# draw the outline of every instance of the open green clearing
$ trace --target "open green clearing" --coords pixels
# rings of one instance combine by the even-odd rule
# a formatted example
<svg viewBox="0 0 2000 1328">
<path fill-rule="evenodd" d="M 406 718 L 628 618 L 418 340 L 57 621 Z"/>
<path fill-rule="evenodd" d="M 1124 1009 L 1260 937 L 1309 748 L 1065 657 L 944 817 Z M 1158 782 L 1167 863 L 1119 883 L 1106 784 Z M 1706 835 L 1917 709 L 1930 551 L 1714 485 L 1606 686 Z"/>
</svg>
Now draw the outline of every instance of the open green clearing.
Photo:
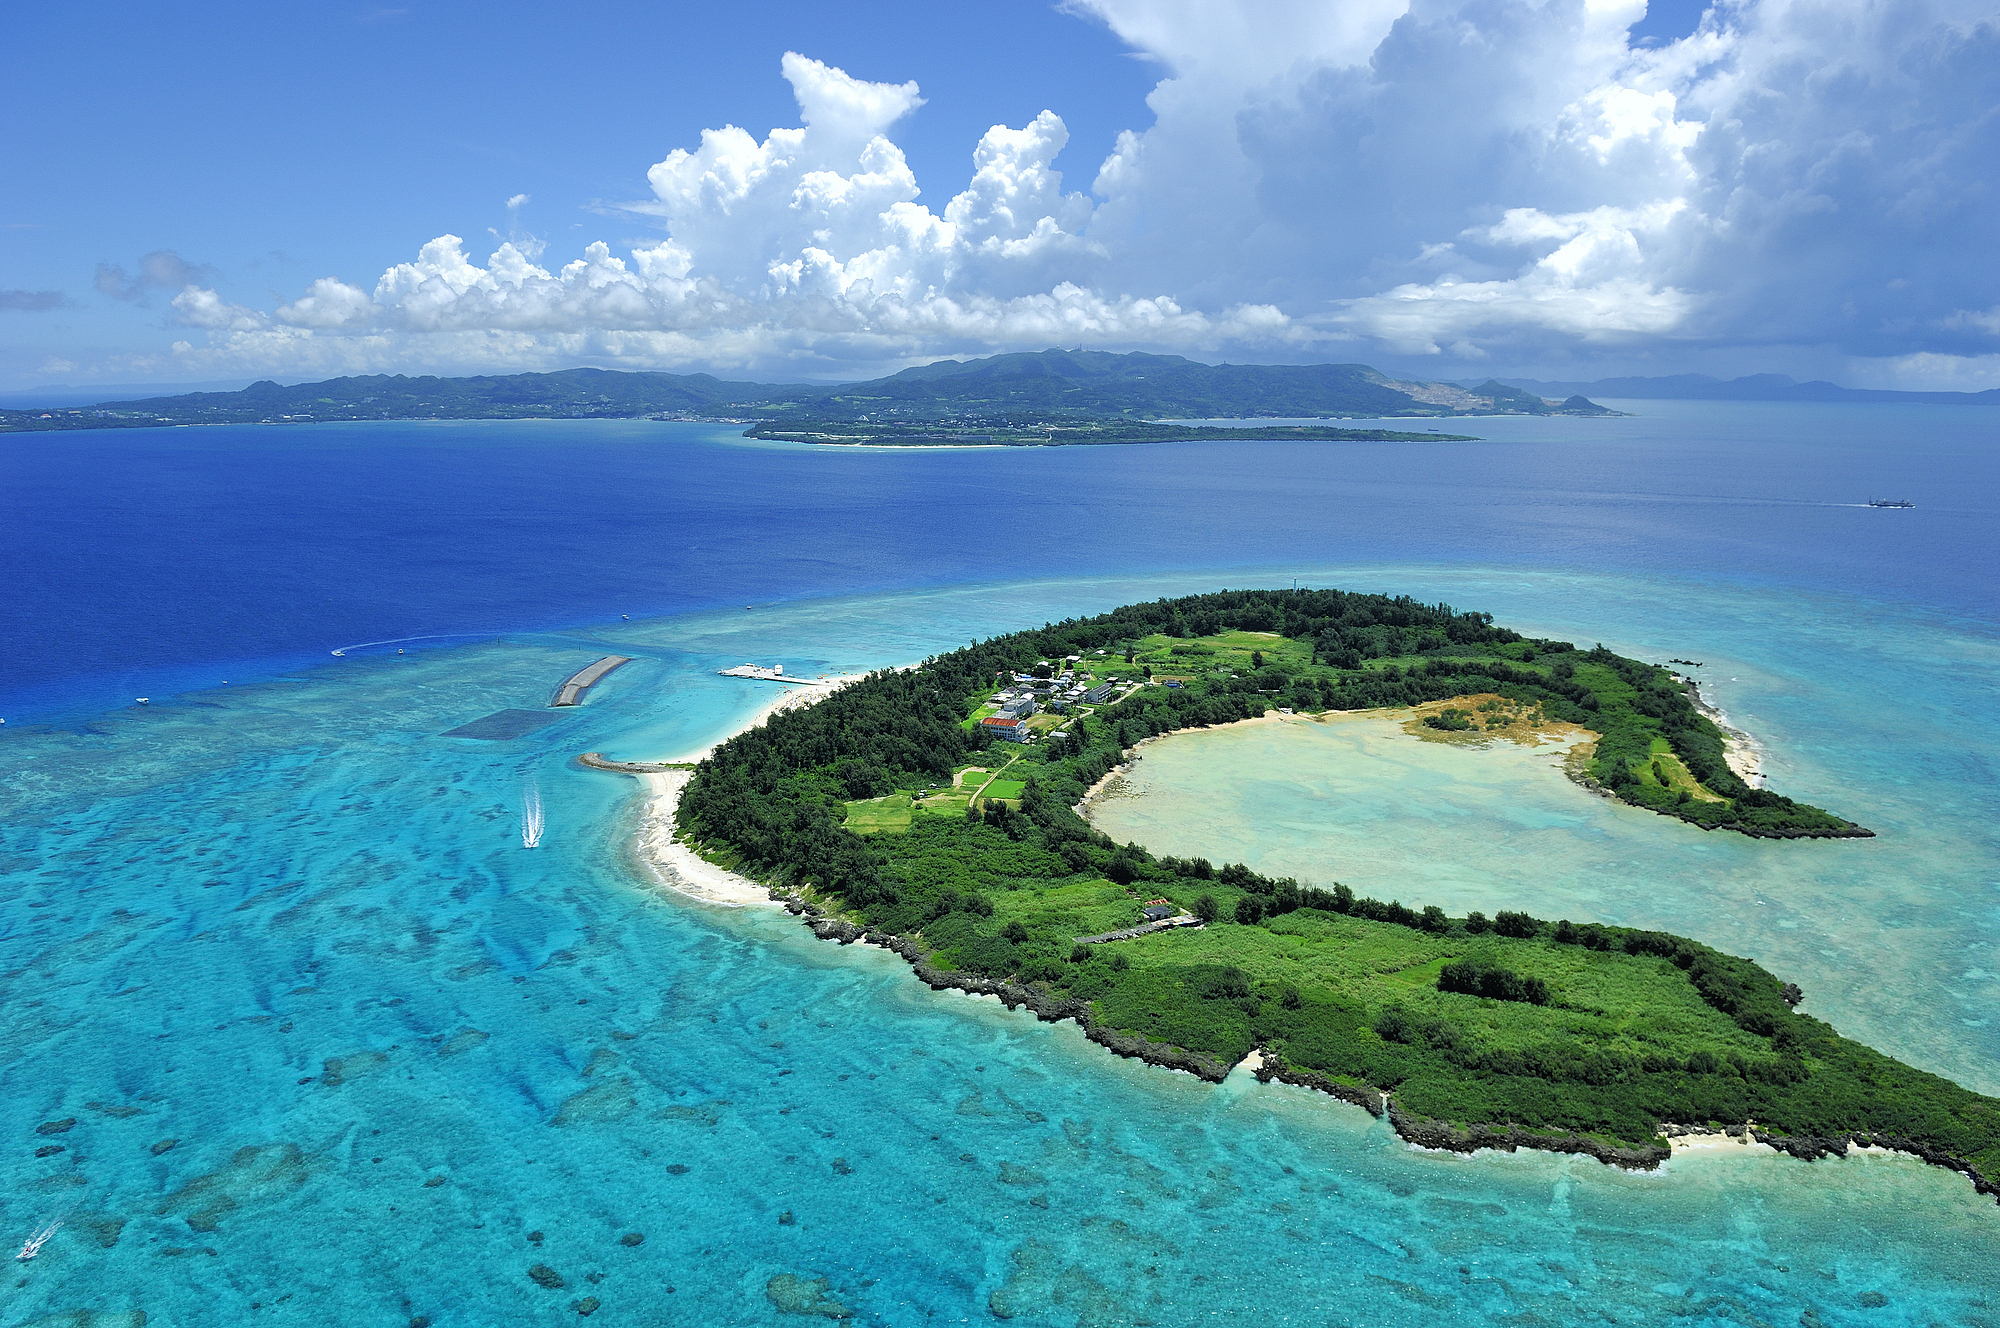
<svg viewBox="0 0 2000 1328">
<path fill-rule="evenodd" d="M 899 791 L 883 797 L 848 803 L 844 822 L 847 828 L 858 834 L 898 833 L 907 831 L 911 826 L 913 811 L 912 794 L 907 791 Z"/>
<path fill-rule="evenodd" d="M 1500 912 L 1489 918 L 1357 897 L 1339 882 L 1303 883 L 1113 843 L 1071 811 L 1084 792 L 1145 736 L 1261 715 L 1269 709 L 1455 708 L 1483 733 L 1545 716 L 1597 732 L 1596 777 L 1629 801 L 1709 826 L 1769 834 L 1865 834 L 1833 814 L 1740 784 L 1720 763 L 1720 738 L 1665 670 L 1605 651 L 1523 638 L 1476 614 L 1384 596 L 1246 591 L 1161 601 L 993 640 L 869 679 L 727 742 L 699 768 L 681 804 L 683 823 L 702 848 L 872 929 L 913 939 L 933 969 L 1004 980 L 1074 1004 L 1091 1024 L 1187 1051 L 1216 1074 L 1255 1046 L 1286 1070 L 1393 1092 L 1402 1112 L 1463 1127 L 1490 1123 L 1629 1145 L 1653 1140 L 1662 1122 L 1744 1124 L 1798 1139 L 1893 1138 L 2000 1179 L 2000 1104 L 1883 1056 L 1794 1009 L 1799 993 L 1756 965 L 1678 936 Z M 1019 748 L 980 806 L 896 820 L 896 799 L 998 755 L 962 722 L 993 673 L 1070 655 L 1143 673 L 1152 657 L 1172 661 L 1195 680 L 1182 687 L 1149 686 L 1077 719 L 1067 731 Z M 1154 896 L 1211 920 L 1210 925 L 1092 946 L 1076 939 L 1135 925 Z"/>
</svg>

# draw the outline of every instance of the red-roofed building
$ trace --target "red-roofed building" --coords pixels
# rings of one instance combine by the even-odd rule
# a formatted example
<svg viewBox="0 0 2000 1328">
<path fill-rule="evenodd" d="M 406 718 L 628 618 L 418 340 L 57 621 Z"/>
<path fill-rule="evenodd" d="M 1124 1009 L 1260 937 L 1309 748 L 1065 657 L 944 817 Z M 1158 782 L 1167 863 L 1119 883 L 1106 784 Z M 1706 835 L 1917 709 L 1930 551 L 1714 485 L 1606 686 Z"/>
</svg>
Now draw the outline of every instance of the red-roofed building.
<svg viewBox="0 0 2000 1328">
<path fill-rule="evenodd" d="M 1028 739 L 1030 731 L 1027 725 L 1023 720 L 1016 718 L 988 717 L 981 721 L 982 728 L 995 738 L 1006 741 L 1025 743 Z"/>
</svg>

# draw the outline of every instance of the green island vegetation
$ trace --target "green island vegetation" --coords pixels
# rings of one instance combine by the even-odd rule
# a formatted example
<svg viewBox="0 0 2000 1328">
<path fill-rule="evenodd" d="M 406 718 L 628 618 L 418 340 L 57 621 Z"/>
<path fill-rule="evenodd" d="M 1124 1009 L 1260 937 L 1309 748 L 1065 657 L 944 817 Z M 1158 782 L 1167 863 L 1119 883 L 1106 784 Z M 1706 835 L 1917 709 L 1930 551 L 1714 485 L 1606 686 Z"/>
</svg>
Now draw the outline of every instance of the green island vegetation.
<svg viewBox="0 0 2000 1328">
<path fill-rule="evenodd" d="M 1138 421 L 1059 418 L 1041 426 L 1007 421 L 987 423 L 959 420 L 946 427 L 935 421 L 860 421 L 797 419 L 757 425 L 745 431 L 745 437 L 825 445 L 910 446 L 1058 446 L 1185 441 L 1286 440 L 1324 441 L 1478 441 L 1473 436 L 1429 431 L 1417 432 L 1310 425 L 1180 425 Z"/>
<path fill-rule="evenodd" d="M 1209 365 L 1177 356 L 1053 350 L 964 361 L 944 360 L 865 383 L 771 384 L 721 380 L 710 375 L 577 369 L 546 373 L 464 377 L 362 375 L 294 385 L 262 380 L 241 390 L 102 402 L 92 406 L 0 411 L 0 433 L 243 423 L 310 423 L 363 420 L 528 419 L 689 419 L 751 424 L 754 437 L 882 431 L 867 442 L 941 446 L 965 434 L 994 434 L 1042 444 L 1147 441 L 1118 435 L 1118 428 L 1160 420 L 1199 420 L 1439 417 L 1498 414 L 1605 416 L 1620 414 L 1575 395 L 1559 402 L 1492 380 L 1478 386 L 1392 380 L 1366 365 Z M 1323 437 L 1309 426 L 1293 437 Z M 861 439 L 809 437 L 811 441 L 857 441 Z"/>
<path fill-rule="evenodd" d="M 1801 993 L 1753 963 L 1677 935 L 1506 911 L 1460 916 L 1223 865 L 1156 855 L 1096 832 L 1075 808 L 1136 742 L 1158 734 L 1292 710 L 1363 709 L 1494 693 L 1453 718 L 1483 731 L 1544 717 L 1598 732 L 1597 780 L 1631 802 L 1705 825 L 1767 834 L 1836 832 L 1848 822 L 1723 778 L 1719 739 L 1663 670 L 1607 652 L 1521 638 L 1482 615 L 1385 596 L 1307 590 L 1230 592 L 1159 601 L 972 644 L 905 670 L 885 671 L 725 742 L 697 768 L 679 806 L 684 836 L 710 859 L 763 880 L 824 937 L 874 940 L 899 951 L 931 985 L 992 993 L 1050 1019 L 1073 1018 L 1106 1047 L 1216 1080 L 1256 1048 L 1266 1077 L 1314 1086 L 1389 1117 L 1407 1139 L 1448 1148 L 1535 1146 L 1650 1167 L 1666 1156 L 1662 1129 L 1754 1127 L 1758 1137 L 1809 1159 L 1867 1141 L 1912 1151 L 2000 1194 L 2000 1103 L 1893 1060 L 1794 1010 Z M 1693 776 L 1714 792 L 1697 806 L 1668 787 Z M 1678 762 L 1668 783 L 1652 774 L 1656 742 Z"/>
</svg>

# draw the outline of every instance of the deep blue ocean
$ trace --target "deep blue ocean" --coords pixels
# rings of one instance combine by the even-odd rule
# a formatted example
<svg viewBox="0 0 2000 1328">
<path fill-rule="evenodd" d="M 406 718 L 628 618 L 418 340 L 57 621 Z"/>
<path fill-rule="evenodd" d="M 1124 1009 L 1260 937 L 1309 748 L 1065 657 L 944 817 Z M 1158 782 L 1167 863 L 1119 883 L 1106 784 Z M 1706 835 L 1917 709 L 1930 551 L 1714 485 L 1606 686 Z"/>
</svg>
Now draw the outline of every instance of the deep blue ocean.
<svg viewBox="0 0 2000 1328">
<path fill-rule="evenodd" d="M 719 426 L 641 422 L 310 425 L 0 437 L 0 1067 L 0 1234 L 15 1241 L 64 1223 L 0 1290 L 0 1325 L 468 1324 L 643 1324 L 888 1323 L 1159 1324 L 2000 1323 L 2000 1209 L 1956 1176 L 1900 1158 L 1683 1157 L 1646 1176 L 1550 1155 L 1427 1155 L 1338 1102 L 1237 1077 L 1218 1087 L 1124 1061 L 991 1002 L 929 992 L 883 952 L 824 944 L 771 912 L 708 908 L 655 888 L 631 854 L 638 786 L 573 764 L 575 752 L 669 756 L 729 732 L 767 693 L 714 670 L 751 659 L 805 674 L 904 663 L 971 638 L 1169 593 L 1292 583 L 1409 593 L 1650 658 L 1700 658 L 1711 693 L 1767 746 L 1772 785 L 1881 830 L 1870 842 L 1748 845 L 1577 796 L 1520 825 L 1475 800 L 1386 798 L 1367 823 L 1436 901 L 1663 926 L 1754 957 L 1807 987 L 1808 1011 L 1919 1065 L 2000 1094 L 2000 587 L 2000 411 L 1971 408 L 1636 402 L 1632 419 L 1475 420 L 1472 444 L 1237 443 L 1054 449 L 836 450 L 750 442 Z M 443 736 L 496 709 L 540 709 L 560 678 L 608 651 L 634 657 L 573 714 L 509 742 Z M 547 808 L 543 846 L 523 850 L 518 821 L 530 788 Z M 1312 825 L 1291 823 L 1283 852 L 1311 849 Z"/>
</svg>

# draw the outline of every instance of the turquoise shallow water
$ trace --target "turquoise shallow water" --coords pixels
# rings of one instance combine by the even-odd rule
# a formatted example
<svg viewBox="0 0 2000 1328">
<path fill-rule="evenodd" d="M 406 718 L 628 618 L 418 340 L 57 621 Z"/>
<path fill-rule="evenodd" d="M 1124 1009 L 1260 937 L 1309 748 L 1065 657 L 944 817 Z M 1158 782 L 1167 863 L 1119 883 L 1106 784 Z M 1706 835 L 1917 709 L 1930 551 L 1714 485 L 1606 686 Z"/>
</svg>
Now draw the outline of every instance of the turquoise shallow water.
<svg viewBox="0 0 2000 1328">
<path fill-rule="evenodd" d="M 1320 1096 L 1233 1079 L 1219 1088 L 1107 1056 L 1074 1030 L 924 988 L 883 952 L 819 943 L 781 914 L 709 909 L 648 891 L 626 857 L 637 786 L 569 763 L 581 749 L 637 758 L 687 749 L 724 732 L 765 694 L 712 670 L 750 658 L 809 673 L 907 661 L 977 634 L 1216 583 L 1210 574 L 936 590 L 525 636 L 411 656 L 365 654 L 276 681 L 207 691 L 64 729 L 9 733 L 0 791 L 0 993 L 6 1003 L 0 1221 L 18 1239 L 59 1216 L 67 1222 L 0 1293 L 0 1323 L 70 1323 L 143 1309 L 152 1325 L 575 1322 L 581 1296 L 600 1300 L 591 1324 L 796 1323 L 766 1293 L 773 1276 L 816 1278 L 862 1322 L 1179 1323 L 1991 1323 L 2000 1313 L 2000 1211 L 1958 1178 L 1904 1159 L 1681 1158 L 1654 1176 L 1542 1155 L 1447 1157 L 1409 1150 L 1370 1118 Z M 1350 821 L 1304 813 L 1271 854 L 1331 855 L 1347 880 L 1409 868 L 1440 901 L 1534 889 L 1622 922 L 1655 918 L 1801 975 L 1817 1014 L 1929 1066 L 1993 1088 L 1993 842 L 1972 817 L 1991 797 L 1992 742 L 1977 722 L 1993 681 L 1992 642 L 1918 615 L 1846 601 L 1538 571 L 1368 566 L 1317 570 L 1344 584 L 1445 596 L 1523 626 L 1728 668 L 1721 701 L 1770 744 L 1772 781 L 1884 831 L 1867 845 L 1751 845 L 1705 837 L 1681 858 L 1659 838 L 1672 827 L 1557 795 L 1522 825 L 1479 805 L 1423 811 L 1349 783 Z M 539 706 L 560 677 L 611 649 L 635 657 L 575 715 L 509 743 L 438 736 L 494 709 Z M 547 809 L 543 847 L 521 848 L 519 813 L 530 781 Z M 1329 850 L 1314 828 L 1336 830 L 1368 853 Z M 559 1290 L 529 1280 L 537 1262 L 565 1279 Z M 1557 818 L 1576 848 L 1536 839 Z"/>
</svg>

